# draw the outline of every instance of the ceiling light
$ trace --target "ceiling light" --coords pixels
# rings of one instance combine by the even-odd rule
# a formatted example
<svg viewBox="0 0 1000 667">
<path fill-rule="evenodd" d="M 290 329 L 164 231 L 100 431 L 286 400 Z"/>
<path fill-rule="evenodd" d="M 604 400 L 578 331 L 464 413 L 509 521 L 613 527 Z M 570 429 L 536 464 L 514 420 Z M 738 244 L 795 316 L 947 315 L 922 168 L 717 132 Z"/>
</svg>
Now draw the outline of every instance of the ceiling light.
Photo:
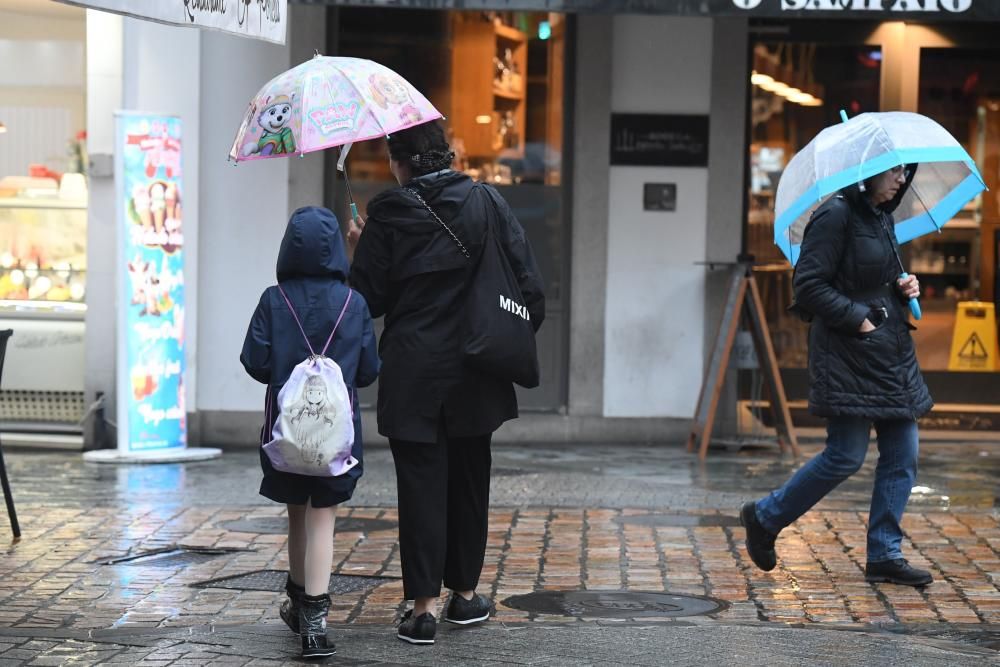
<svg viewBox="0 0 1000 667">
<path fill-rule="evenodd" d="M 799 103 L 803 106 L 810 107 L 818 107 L 823 105 L 823 100 L 819 98 L 813 97 L 810 101 L 806 101 Z"/>
<path fill-rule="evenodd" d="M 754 85 L 762 86 L 766 84 L 770 84 L 774 82 L 774 80 L 771 76 L 753 71 L 751 75 L 751 83 Z"/>
<path fill-rule="evenodd" d="M 775 95 L 784 96 L 791 87 L 780 81 L 776 81 L 768 88 L 764 88 Z"/>
<path fill-rule="evenodd" d="M 6 133 L 7 131 L 7 127 L 1 121 L 0 123 L 0 134 Z"/>
<path fill-rule="evenodd" d="M 786 95 L 787 101 L 798 104 L 803 104 L 812 100 L 815 99 L 812 94 L 801 92 L 797 93 L 791 94 Z"/>
<path fill-rule="evenodd" d="M 785 86 L 785 88 L 775 92 L 777 94 L 790 99 L 791 98 L 797 95 L 802 95 L 803 93 L 800 89 L 795 87 Z"/>
<path fill-rule="evenodd" d="M 486 125 L 492 123 L 492 117 L 489 115 L 477 115 L 475 119 L 475 123 Z"/>
</svg>

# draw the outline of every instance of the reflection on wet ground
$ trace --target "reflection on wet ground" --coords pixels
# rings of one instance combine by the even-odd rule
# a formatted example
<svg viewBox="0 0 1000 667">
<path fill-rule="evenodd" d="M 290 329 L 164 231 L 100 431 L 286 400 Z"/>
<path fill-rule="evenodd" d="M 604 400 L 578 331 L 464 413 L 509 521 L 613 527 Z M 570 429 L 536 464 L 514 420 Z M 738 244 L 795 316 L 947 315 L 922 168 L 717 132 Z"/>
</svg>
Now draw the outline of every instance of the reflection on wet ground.
<svg viewBox="0 0 1000 667">
<path fill-rule="evenodd" d="M 761 496 L 784 482 L 803 463 L 822 449 L 822 443 L 804 443 L 804 456 L 798 460 L 779 455 L 773 448 L 755 447 L 737 451 L 713 450 L 704 464 L 678 446 L 584 445 L 494 445 L 493 502 L 505 506 L 534 505 L 721 509 L 734 507 L 743 499 Z M 18 503 L 113 504 L 121 502 L 196 505 L 255 505 L 269 502 L 257 495 L 260 474 L 256 450 L 229 450 L 218 460 L 198 463 L 118 466 L 84 463 L 78 454 L 8 451 L 7 457 Z M 963 508 L 996 511 L 1000 506 L 1000 442 L 925 443 L 921 451 L 919 476 L 910 501 L 913 509 Z M 395 505 L 395 476 L 388 448 L 371 447 L 366 454 L 364 475 L 352 504 L 368 506 Z M 869 502 L 878 452 L 873 444 L 863 470 L 845 482 L 823 502 L 836 509 L 864 509 Z"/>
</svg>

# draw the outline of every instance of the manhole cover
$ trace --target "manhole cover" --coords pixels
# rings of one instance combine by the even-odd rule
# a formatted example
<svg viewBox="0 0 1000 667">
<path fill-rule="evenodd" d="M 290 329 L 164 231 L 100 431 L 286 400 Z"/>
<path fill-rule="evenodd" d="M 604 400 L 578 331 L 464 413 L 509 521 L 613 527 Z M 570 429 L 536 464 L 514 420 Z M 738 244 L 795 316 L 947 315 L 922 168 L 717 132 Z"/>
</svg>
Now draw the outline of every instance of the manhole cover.
<svg viewBox="0 0 1000 667">
<path fill-rule="evenodd" d="M 708 597 L 673 594 L 665 592 L 601 591 L 544 591 L 524 595 L 514 596 L 503 601 L 503 605 L 517 610 L 535 613 L 576 617 L 617 618 L 665 617 L 682 617 L 712 614 L 723 610 L 728 606 L 725 602 Z"/>
<path fill-rule="evenodd" d="M 251 551 L 250 549 L 230 548 L 169 547 L 160 549 L 145 551 L 122 557 L 98 561 L 102 565 L 116 565 L 162 567 L 164 568 L 186 566 L 204 562 L 220 556 Z"/>
<path fill-rule="evenodd" d="M 278 570 L 260 570 L 247 573 L 218 578 L 193 584 L 196 588 L 222 588 L 226 589 L 280 592 L 284 591 L 286 572 Z M 393 580 L 388 577 L 334 574 L 330 576 L 329 591 L 330 595 L 341 595 L 366 590 Z"/>
<path fill-rule="evenodd" d="M 246 519 L 231 520 L 220 522 L 218 526 L 228 531 L 264 534 L 285 534 L 287 530 L 287 519 L 283 517 L 259 517 Z M 335 532 L 357 532 L 368 533 L 386 530 L 392 530 L 397 527 L 397 523 L 391 520 L 353 517 L 336 518 L 335 527 Z"/>
<path fill-rule="evenodd" d="M 640 514 L 642 515 L 623 516 L 617 519 L 618 523 L 656 527 L 735 527 L 740 525 L 738 516 L 718 515 L 657 514 Z"/>
</svg>

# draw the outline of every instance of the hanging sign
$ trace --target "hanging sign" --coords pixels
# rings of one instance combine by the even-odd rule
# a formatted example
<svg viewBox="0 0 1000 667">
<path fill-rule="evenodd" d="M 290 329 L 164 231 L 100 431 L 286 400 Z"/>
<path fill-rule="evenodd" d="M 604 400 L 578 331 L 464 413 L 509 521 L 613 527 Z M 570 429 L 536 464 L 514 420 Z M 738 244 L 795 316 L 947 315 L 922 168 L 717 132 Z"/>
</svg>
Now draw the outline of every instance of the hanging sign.
<svg viewBox="0 0 1000 667">
<path fill-rule="evenodd" d="M 184 301 L 182 200 L 181 121 L 177 117 L 125 112 L 116 115 L 116 201 L 119 240 L 118 265 L 117 408 L 119 453 L 186 447 L 186 420 L 184 382 Z"/>
<path fill-rule="evenodd" d="M 403 8 L 526 11 L 535 11 L 541 8 L 550 12 L 565 12 L 659 14 L 697 16 L 742 16 L 752 18 L 837 18 L 879 20 L 917 20 L 922 21 L 1000 19 L 1000 3 L 995 0 L 668 0 L 505 0 L 398 0 L 375 2 L 371 0 L 297 0 L 301 3 L 352 6 L 387 6 Z"/>
<path fill-rule="evenodd" d="M 169 24 L 214 29 L 242 36 L 281 44 L 285 44 L 287 20 L 287 0 L 57 0 L 66 4 L 76 5 Z"/>
</svg>

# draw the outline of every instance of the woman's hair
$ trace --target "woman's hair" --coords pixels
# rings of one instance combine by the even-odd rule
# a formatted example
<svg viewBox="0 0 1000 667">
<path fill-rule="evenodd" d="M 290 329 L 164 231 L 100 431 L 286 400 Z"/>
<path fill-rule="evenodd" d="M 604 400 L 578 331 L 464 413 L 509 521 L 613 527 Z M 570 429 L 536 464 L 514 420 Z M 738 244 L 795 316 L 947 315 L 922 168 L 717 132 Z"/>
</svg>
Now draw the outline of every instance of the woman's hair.
<svg viewBox="0 0 1000 667">
<path fill-rule="evenodd" d="M 454 154 L 450 149 L 443 130 L 436 120 L 394 133 L 388 137 L 388 147 L 391 158 L 397 162 L 408 165 L 415 177 L 449 168 L 454 158 Z"/>
</svg>

